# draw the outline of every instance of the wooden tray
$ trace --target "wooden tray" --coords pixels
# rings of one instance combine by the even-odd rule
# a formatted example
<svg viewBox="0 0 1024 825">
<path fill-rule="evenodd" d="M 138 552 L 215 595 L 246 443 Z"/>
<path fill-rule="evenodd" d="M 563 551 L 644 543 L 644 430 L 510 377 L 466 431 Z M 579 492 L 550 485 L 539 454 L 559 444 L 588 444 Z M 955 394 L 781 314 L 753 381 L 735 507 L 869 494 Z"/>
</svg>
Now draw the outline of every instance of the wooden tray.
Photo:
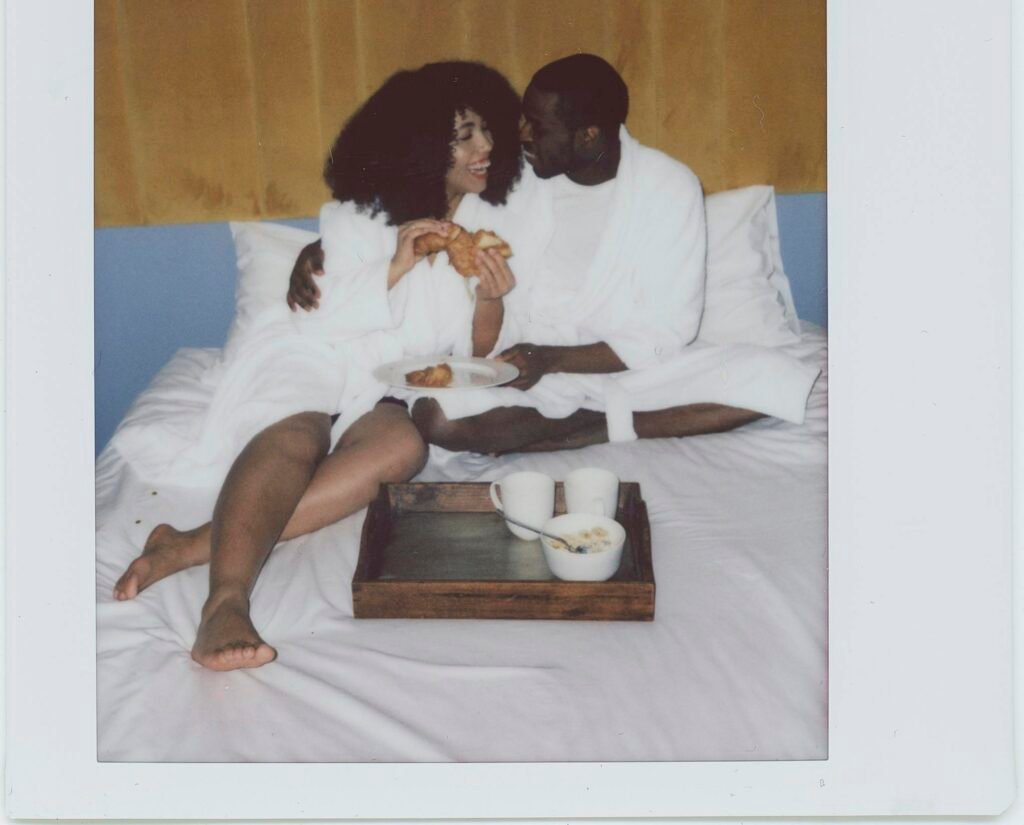
<svg viewBox="0 0 1024 825">
<path fill-rule="evenodd" d="M 620 567 L 612 578 L 603 582 L 565 582 L 551 575 L 539 541 L 524 541 L 513 536 L 495 511 L 488 493 L 488 482 L 386 484 L 369 508 L 363 528 L 358 562 L 352 584 L 354 617 L 359 618 L 425 618 L 653 620 L 655 597 L 648 516 L 638 482 L 620 482 L 617 519 L 626 529 L 627 536 Z M 565 513 L 563 486 L 556 483 L 556 514 Z"/>
</svg>

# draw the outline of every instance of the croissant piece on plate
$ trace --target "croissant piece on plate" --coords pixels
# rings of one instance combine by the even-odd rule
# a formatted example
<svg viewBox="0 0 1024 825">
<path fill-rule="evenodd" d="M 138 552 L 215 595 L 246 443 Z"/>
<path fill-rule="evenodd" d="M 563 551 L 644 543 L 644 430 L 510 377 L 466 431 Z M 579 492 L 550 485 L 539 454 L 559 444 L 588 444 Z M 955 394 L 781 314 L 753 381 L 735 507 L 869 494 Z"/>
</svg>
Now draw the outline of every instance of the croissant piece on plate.
<svg viewBox="0 0 1024 825">
<path fill-rule="evenodd" d="M 429 366 L 423 369 L 413 371 L 406 373 L 405 378 L 408 384 L 414 386 L 433 388 L 445 387 L 449 386 L 453 378 L 451 367 L 446 362 L 437 365 Z"/>
<path fill-rule="evenodd" d="M 477 250 L 481 250 L 494 248 L 505 258 L 511 257 L 512 251 L 508 243 L 489 230 L 478 230 L 472 233 L 457 224 L 452 224 L 447 236 L 436 233 L 430 233 L 417 237 L 414 242 L 414 252 L 418 255 L 432 254 L 442 250 L 446 251 L 453 268 L 465 278 L 478 274 L 475 258 Z"/>
</svg>

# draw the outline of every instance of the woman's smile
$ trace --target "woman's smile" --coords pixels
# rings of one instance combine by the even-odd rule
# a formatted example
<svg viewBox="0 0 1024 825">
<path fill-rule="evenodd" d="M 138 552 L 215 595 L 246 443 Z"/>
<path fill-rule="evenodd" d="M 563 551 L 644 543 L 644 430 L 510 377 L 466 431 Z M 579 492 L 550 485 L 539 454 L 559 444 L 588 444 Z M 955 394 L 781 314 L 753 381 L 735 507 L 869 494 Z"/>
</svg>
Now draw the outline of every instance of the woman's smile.
<svg viewBox="0 0 1024 825">
<path fill-rule="evenodd" d="M 487 159 L 477 163 L 467 165 L 468 171 L 475 177 L 486 180 L 491 160 Z"/>
</svg>

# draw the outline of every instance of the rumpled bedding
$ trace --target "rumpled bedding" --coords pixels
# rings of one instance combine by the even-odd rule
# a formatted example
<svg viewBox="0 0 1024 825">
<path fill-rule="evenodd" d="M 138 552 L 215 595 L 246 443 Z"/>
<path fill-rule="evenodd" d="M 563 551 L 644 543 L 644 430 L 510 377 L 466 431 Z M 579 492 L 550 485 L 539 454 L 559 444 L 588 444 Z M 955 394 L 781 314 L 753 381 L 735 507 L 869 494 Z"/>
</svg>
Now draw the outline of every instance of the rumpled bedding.
<svg viewBox="0 0 1024 825">
<path fill-rule="evenodd" d="M 201 668 L 189 656 L 207 586 L 208 567 L 193 568 L 157 583 L 130 602 L 113 601 L 111 587 L 158 522 L 188 528 L 208 520 L 217 489 L 153 485 L 141 481 L 111 444 L 97 462 L 97 599 L 98 757 L 101 761 L 248 762 L 397 762 L 813 760 L 827 758 L 827 347 L 823 331 L 808 324 L 800 341 L 783 350 L 820 369 L 802 425 L 766 418 L 727 434 L 598 445 L 575 451 L 490 458 L 467 454 L 430 461 L 417 480 L 492 480 L 518 469 L 539 469 L 561 480 L 573 468 L 598 465 L 640 485 L 649 510 L 657 594 L 654 622 L 426 620 L 357 620 L 352 617 L 351 580 L 356 563 L 363 512 L 314 534 L 282 543 L 269 558 L 252 595 L 254 623 L 280 656 L 264 668 L 218 673 Z M 181 349 L 137 401 L 151 414 L 176 414 L 175 401 L 217 357 L 217 350 Z"/>
</svg>

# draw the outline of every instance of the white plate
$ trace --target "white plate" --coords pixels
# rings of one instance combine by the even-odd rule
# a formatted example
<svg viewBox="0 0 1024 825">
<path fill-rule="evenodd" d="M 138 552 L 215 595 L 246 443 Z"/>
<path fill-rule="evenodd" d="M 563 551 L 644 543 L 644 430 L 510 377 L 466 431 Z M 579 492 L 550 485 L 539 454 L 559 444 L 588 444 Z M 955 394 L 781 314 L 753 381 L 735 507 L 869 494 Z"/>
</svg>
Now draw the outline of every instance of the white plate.
<svg viewBox="0 0 1024 825">
<path fill-rule="evenodd" d="M 510 364 L 492 359 L 473 357 L 435 356 L 410 358 L 378 366 L 373 372 L 374 377 L 381 382 L 397 387 L 402 387 L 427 392 L 457 389 L 479 389 L 498 386 L 515 379 L 519 374 L 518 368 Z M 438 388 L 426 388 L 412 385 L 407 382 L 405 377 L 407 373 L 443 363 L 448 364 L 454 374 L 450 386 Z"/>
</svg>

